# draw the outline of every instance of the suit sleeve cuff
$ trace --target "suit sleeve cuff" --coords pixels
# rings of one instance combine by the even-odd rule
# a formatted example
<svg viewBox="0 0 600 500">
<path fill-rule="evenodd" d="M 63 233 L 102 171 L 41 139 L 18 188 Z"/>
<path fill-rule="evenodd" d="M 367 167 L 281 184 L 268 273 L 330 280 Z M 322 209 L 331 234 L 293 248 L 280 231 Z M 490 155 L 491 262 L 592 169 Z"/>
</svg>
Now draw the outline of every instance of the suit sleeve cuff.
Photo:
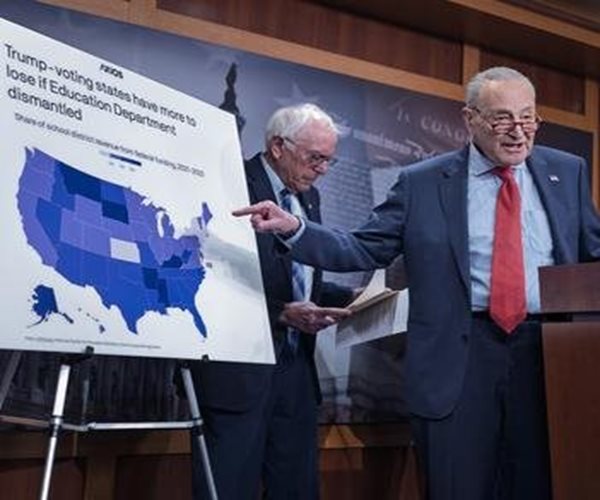
<svg viewBox="0 0 600 500">
<path fill-rule="evenodd" d="M 299 224 L 298 228 L 294 232 L 290 233 L 282 234 L 277 235 L 278 239 L 288 248 L 291 248 L 296 241 L 302 236 L 305 231 L 306 227 L 306 223 L 302 217 L 297 217 Z"/>
</svg>

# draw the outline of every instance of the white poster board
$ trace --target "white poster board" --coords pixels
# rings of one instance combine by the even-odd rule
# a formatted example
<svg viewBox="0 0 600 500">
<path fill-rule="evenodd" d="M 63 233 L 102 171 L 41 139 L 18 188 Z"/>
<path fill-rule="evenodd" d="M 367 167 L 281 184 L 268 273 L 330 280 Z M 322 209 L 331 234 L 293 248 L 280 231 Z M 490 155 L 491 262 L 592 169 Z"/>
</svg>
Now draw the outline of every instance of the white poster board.
<svg viewBox="0 0 600 500">
<path fill-rule="evenodd" d="M 89 345 L 99 354 L 195 359 L 207 354 L 211 359 L 271 363 L 274 357 L 254 234 L 247 222 L 230 216 L 231 210 L 249 203 L 235 121 L 232 115 L 118 66 L 0 18 L 1 59 L 0 96 L 0 158 L 0 213 L 2 240 L 0 247 L 0 314 L 1 318 L 0 349 L 81 352 Z"/>
</svg>

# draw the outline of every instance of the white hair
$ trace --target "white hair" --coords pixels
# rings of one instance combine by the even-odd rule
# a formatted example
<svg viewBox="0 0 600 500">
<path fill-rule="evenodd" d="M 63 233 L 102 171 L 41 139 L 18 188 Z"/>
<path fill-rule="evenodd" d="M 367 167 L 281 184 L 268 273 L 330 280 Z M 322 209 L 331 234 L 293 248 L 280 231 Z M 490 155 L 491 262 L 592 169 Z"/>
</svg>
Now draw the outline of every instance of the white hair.
<svg viewBox="0 0 600 500">
<path fill-rule="evenodd" d="M 530 87 L 535 97 L 535 88 L 530 80 L 525 75 L 514 69 L 507 67 L 492 67 L 476 74 L 476 75 L 471 78 L 466 87 L 465 102 L 468 108 L 475 108 L 477 105 L 482 87 L 488 82 L 493 81 L 508 81 L 517 80 L 522 81 Z"/>
<path fill-rule="evenodd" d="M 338 136 L 339 131 L 333 119 L 328 114 L 315 104 L 307 103 L 280 108 L 274 112 L 268 121 L 265 133 L 265 141 L 268 146 L 271 139 L 275 137 L 287 137 L 291 139 L 295 139 L 300 131 L 309 123 L 314 122 L 318 122 L 322 123 Z"/>
</svg>

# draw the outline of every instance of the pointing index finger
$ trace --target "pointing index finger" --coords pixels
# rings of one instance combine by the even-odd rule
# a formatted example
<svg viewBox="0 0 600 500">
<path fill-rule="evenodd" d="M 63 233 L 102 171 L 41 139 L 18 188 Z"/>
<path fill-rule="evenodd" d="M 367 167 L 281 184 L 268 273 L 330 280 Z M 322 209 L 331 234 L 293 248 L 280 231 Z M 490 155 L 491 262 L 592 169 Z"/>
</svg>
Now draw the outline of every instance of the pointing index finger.
<svg viewBox="0 0 600 500">
<path fill-rule="evenodd" d="M 238 217 L 246 215 L 250 215 L 263 212 L 264 208 L 260 203 L 240 208 L 232 211 L 232 215 Z"/>
</svg>

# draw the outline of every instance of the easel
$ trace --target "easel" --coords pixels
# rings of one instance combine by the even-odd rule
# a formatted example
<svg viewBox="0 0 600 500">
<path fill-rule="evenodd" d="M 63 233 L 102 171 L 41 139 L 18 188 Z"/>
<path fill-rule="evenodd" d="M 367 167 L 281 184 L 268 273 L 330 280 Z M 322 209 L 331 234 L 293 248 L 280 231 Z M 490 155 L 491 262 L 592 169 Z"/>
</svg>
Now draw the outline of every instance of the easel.
<svg viewBox="0 0 600 500">
<path fill-rule="evenodd" d="M 50 434 L 39 500 L 48 500 L 49 491 L 59 434 L 62 429 L 80 432 L 86 432 L 92 430 L 135 430 L 152 429 L 156 430 L 179 429 L 188 429 L 195 432 L 198 442 L 203 467 L 211 500 L 218 500 L 217 493 L 203 430 L 203 422 L 200 412 L 198 402 L 189 367 L 186 362 L 180 362 L 180 368 L 186 394 L 189 405 L 191 420 L 178 422 L 151 422 L 105 423 L 92 422 L 82 425 L 72 425 L 64 422 L 64 410 L 71 369 L 75 365 L 92 357 L 94 353 L 93 348 L 88 346 L 83 353 L 66 355 L 61 361 L 51 417 L 48 422 L 38 420 L 7 416 L 0 414 L 0 421 L 25 424 L 29 426 L 49 428 Z M 0 411 L 1 411 L 22 355 L 21 351 L 13 351 L 0 384 Z"/>
</svg>

